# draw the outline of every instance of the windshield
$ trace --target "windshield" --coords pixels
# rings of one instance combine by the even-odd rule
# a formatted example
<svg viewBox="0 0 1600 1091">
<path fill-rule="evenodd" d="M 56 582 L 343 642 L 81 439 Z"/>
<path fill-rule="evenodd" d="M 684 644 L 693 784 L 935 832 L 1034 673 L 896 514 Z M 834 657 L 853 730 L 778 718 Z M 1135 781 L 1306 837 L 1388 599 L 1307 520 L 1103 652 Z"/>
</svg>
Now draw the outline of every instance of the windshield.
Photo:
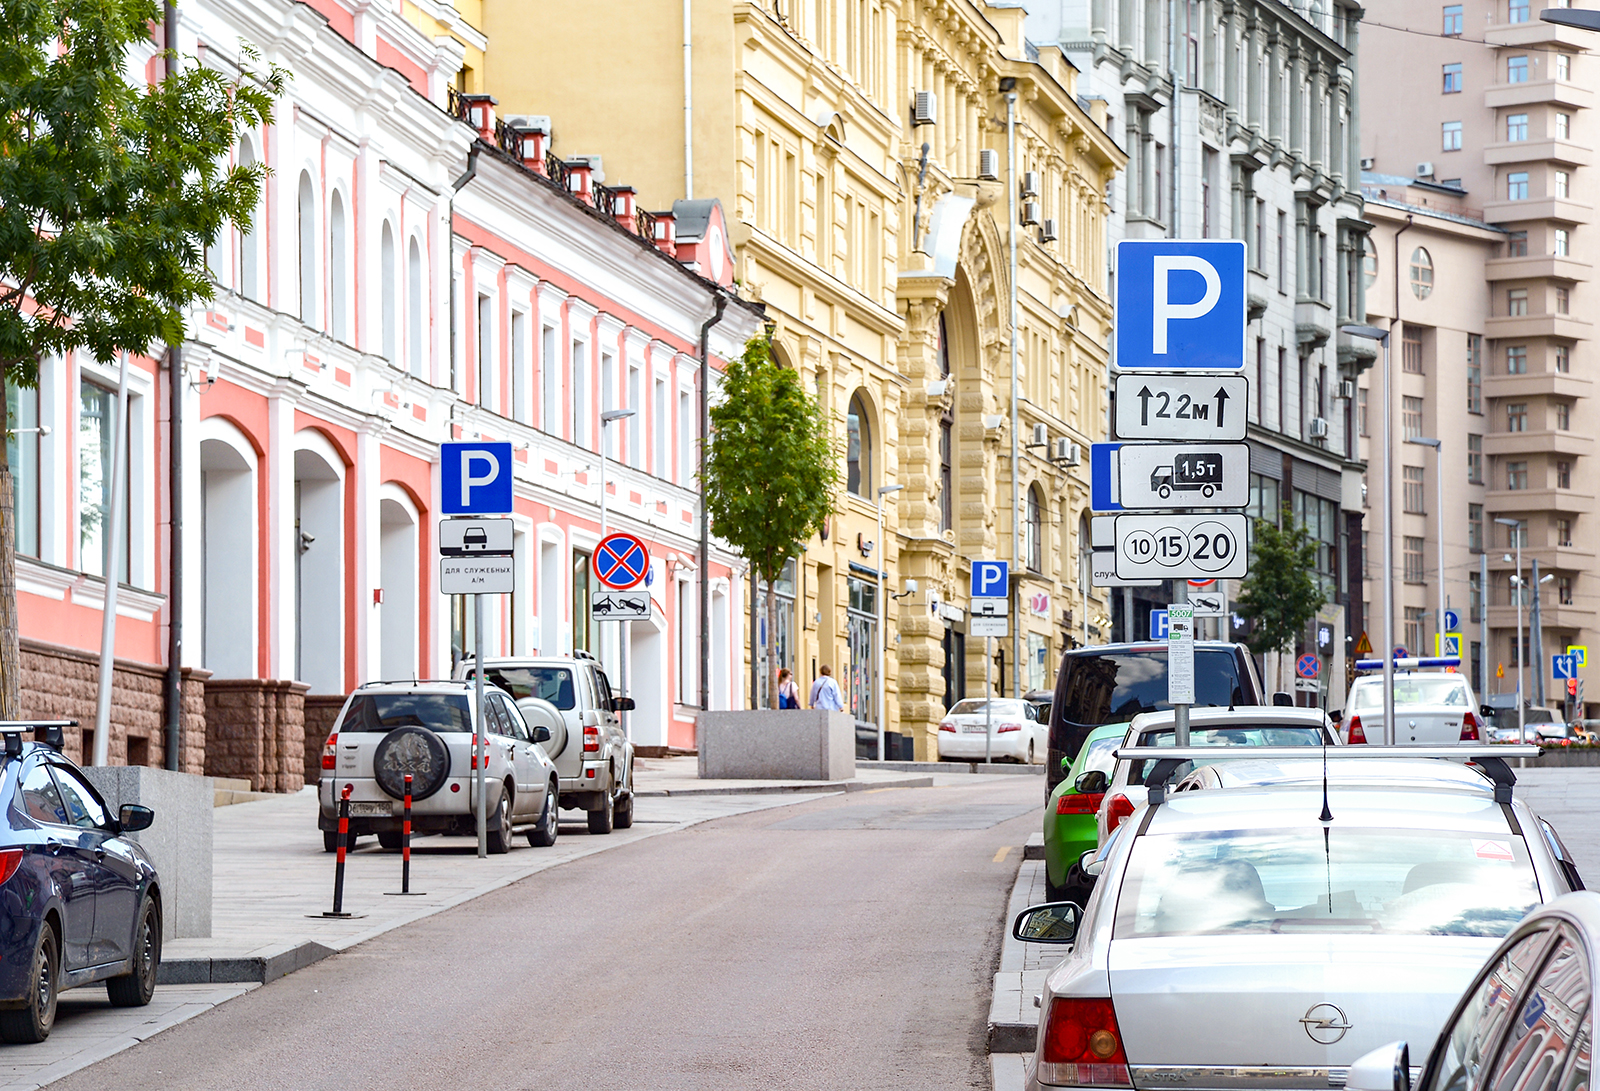
<svg viewBox="0 0 1600 1091">
<path fill-rule="evenodd" d="M 1167 654 L 1163 649 L 1098 655 L 1067 655 L 1062 669 L 1065 675 L 1061 717 L 1069 723 L 1091 726 L 1130 721 L 1139 713 L 1168 709 Z M 1196 649 L 1195 660 L 1196 707 L 1222 707 L 1252 704 L 1238 675 L 1237 661 L 1230 649 Z"/>
<path fill-rule="evenodd" d="M 575 685 L 571 670 L 563 667 L 491 667 L 486 670 L 486 680 L 507 691 L 516 700 L 533 697 L 548 701 L 560 710 L 567 711 L 577 708 Z M 473 677 L 470 668 L 467 677 Z"/>
<path fill-rule="evenodd" d="M 1463 679 L 1444 676 L 1437 677 L 1403 678 L 1394 679 L 1395 705 L 1418 705 L 1466 708 L 1469 704 L 1467 687 Z M 1382 708 L 1382 683 L 1380 678 L 1368 682 L 1357 682 L 1352 690 L 1351 703 L 1353 708 L 1363 710 Z"/>
<path fill-rule="evenodd" d="M 400 693 L 358 694 L 352 698 L 338 727 L 338 732 L 368 732 L 385 733 L 401 726 L 421 726 L 437 732 L 466 732 L 471 730 L 469 705 L 465 694 L 423 693 Z"/>
<path fill-rule="evenodd" d="M 1023 718 L 1032 719 L 1031 707 L 1021 700 L 1011 699 L 988 701 L 981 699 L 963 699 L 952 707 L 946 715 L 985 715 L 986 706 L 992 705 L 992 716 L 997 717 Z"/>
<path fill-rule="evenodd" d="M 1331 828 L 1226 831 L 1140 837 L 1134 846 L 1118 904 L 1114 935 L 1120 938 L 1191 935 L 1309 932 L 1503 937 L 1539 900 L 1538 889 L 1523 839 L 1508 832 L 1487 837 L 1472 832 Z"/>
<path fill-rule="evenodd" d="M 1263 725 L 1191 729 L 1190 746 L 1200 747 L 1322 746 L 1326 740 L 1320 728 L 1306 726 L 1278 726 Z M 1171 747 L 1175 745 L 1175 735 L 1172 726 L 1140 732 L 1138 745 L 1148 747 Z M 1142 784 L 1150 762 L 1141 759 L 1130 764 L 1129 784 Z M 1184 762 L 1169 782 L 1174 783 L 1198 766 L 1217 764 L 1217 761 Z M 1246 758 L 1250 755 L 1240 754 L 1238 758 Z"/>
</svg>

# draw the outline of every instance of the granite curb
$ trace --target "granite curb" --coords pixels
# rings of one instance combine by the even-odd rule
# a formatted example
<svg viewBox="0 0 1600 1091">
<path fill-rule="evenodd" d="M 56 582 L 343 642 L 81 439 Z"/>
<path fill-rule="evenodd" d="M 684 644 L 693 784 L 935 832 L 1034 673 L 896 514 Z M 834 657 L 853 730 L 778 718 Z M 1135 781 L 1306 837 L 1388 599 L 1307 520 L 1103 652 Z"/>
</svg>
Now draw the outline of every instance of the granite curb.
<svg viewBox="0 0 1600 1091">
<path fill-rule="evenodd" d="M 919 777 L 888 780 L 871 780 L 825 781 L 783 784 L 762 784 L 640 790 L 635 793 L 641 798 L 656 797 L 678 797 L 702 795 L 747 795 L 754 794 L 855 792 L 891 788 L 908 788 L 931 787 L 934 782 L 932 777 Z"/>
</svg>

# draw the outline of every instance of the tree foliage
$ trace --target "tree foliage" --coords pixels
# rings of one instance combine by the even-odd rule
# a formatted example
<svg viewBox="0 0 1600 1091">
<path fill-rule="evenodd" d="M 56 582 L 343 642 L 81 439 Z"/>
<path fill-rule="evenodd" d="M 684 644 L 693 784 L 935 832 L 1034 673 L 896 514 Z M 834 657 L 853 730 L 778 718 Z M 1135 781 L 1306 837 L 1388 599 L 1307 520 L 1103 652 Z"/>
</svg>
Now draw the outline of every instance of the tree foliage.
<svg viewBox="0 0 1600 1091">
<path fill-rule="evenodd" d="M 1303 524 L 1296 524 L 1290 509 L 1284 506 L 1281 527 L 1263 518 L 1255 521 L 1250 575 L 1243 581 L 1234 611 L 1253 623 L 1253 630 L 1244 642 L 1258 655 L 1289 649 L 1327 600 L 1317 570 L 1317 552 L 1319 545 Z"/>
<path fill-rule="evenodd" d="M 835 446 L 819 405 L 803 388 L 799 375 L 773 361 L 768 341 L 756 337 L 724 373 L 721 403 L 710 411 L 712 427 L 701 486 L 715 533 L 747 559 L 768 585 L 766 609 L 769 640 L 775 629 L 772 583 L 790 559 L 799 555 L 833 510 L 839 475 Z"/>
</svg>

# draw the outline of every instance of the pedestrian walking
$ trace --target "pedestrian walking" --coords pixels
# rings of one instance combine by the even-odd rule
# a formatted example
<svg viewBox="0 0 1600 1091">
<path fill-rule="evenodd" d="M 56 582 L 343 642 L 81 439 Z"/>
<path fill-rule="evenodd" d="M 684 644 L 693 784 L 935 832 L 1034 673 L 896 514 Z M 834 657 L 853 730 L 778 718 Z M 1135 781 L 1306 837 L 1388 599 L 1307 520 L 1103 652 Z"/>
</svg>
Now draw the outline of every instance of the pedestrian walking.
<svg viewBox="0 0 1600 1091">
<path fill-rule="evenodd" d="M 812 708 L 836 711 L 844 711 L 845 707 L 839 686 L 832 676 L 831 668 L 827 665 L 819 667 L 819 676 L 811 688 L 809 704 Z"/>
<path fill-rule="evenodd" d="M 797 685 L 793 678 L 792 673 L 788 668 L 780 668 L 778 676 L 779 709 L 800 709 Z"/>
</svg>

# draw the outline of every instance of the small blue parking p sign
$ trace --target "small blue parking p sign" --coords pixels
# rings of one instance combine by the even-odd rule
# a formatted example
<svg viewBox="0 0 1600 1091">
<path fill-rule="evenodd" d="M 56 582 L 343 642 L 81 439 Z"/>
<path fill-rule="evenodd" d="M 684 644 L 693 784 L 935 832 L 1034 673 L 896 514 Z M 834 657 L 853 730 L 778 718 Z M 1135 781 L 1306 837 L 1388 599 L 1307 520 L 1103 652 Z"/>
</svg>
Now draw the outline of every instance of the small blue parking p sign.
<svg viewBox="0 0 1600 1091">
<path fill-rule="evenodd" d="M 1114 314 L 1115 364 L 1121 369 L 1200 370 L 1239 370 L 1244 367 L 1247 320 L 1246 245 L 1242 240 L 1126 240 L 1118 243 Z"/>
<path fill-rule="evenodd" d="M 513 507 L 512 445 L 508 442 L 449 442 L 441 445 L 441 506 L 443 514 L 479 516 L 511 514 Z"/>
<path fill-rule="evenodd" d="M 972 562 L 972 581 L 971 596 L 977 598 L 1009 598 L 1008 579 L 1008 562 L 1002 561 L 976 560 Z"/>
</svg>

